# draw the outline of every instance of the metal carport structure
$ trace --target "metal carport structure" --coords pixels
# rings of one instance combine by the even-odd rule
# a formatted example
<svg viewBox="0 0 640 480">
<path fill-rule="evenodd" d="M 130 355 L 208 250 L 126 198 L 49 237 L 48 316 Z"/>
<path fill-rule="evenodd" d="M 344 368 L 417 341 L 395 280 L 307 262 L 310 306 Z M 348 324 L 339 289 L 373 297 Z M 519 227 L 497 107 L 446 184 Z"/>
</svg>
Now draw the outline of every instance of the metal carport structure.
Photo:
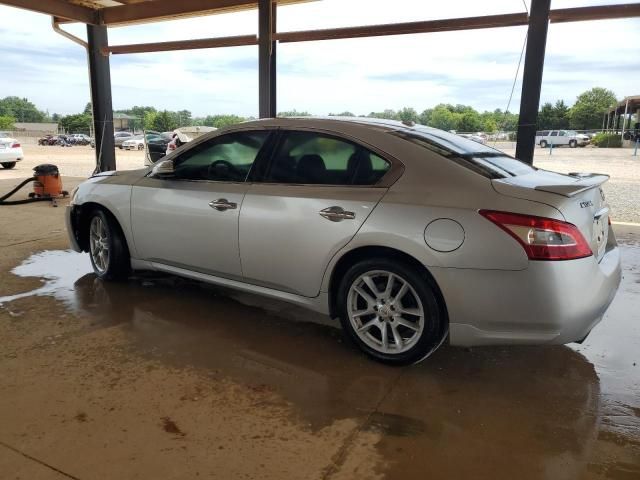
<svg viewBox="0 0 640 480">
<path fill-rule="evenodd" d="M 535 144 L 535 135 L 542 80 L 548 24 L 582 21 L 636 17 L 640 16 L 640 3 L 634 3 L 558 9 L 550 9 L 551 0 L 531 0 L 530 12 L 373 25 L 300 31 L 278 32 L 276 26 L 277 7 L 310 0 L 27 0 L 0 0 L 1 4 L 22 8 L 52 16 L 53 28 L 60 33 L 81 44 L 87 49 L 96 146 L 97 170 L 115 170 L 115 151 L 113 143 L 113 123 L 109 55 L 237 46 L 257 45 L 259 49 L 259 114 L 261 118 L 276 116 L 276 56 L 278 43 L 312 41 L 492 28 L 528 25 L 527 43 L 523 76 L 516 154 L 521 160 L 532 163 Z M 259 10 L 258 35 L 247 35 L 128 45 L 108 45 L 107 27 L 255 9 Z M 87 25 L 87 43 L 61 30 L 61 24 L 79 22 Z"/>
</svg>

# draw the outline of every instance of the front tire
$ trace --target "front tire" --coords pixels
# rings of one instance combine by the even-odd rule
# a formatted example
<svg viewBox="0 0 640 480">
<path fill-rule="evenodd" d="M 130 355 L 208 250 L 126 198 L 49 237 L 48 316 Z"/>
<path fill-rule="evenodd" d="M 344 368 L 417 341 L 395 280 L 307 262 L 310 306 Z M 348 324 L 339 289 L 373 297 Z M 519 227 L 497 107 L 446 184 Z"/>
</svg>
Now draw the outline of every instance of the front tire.
<svg viewBox="0 0 640 480">
<path fill-rule="evenodd" d="M 388 364 L 401 365 L 416 363 L 426 358 L 438 348 L 443 341 L 446 331 L 444 314 L 434 289 L 425 275 L 406 263 L 381 258 L 362 261 L 351 267 L 345 274 L 339 287 L 337 300 L 342 326 L 352 340 L 367 354 L 374 359 Z"/>
<path fill-rule="evenodd" d="M 576 148 L 577 146 L 577 141 L 575 140 L 570 140 L 569 145 L 570 148 Z"/>
<path fill-rule="evenodd" d="M 95 274 L 100 278 L 106 280 L 122 280 L 128 277 L 130 270 L 130 257 L 125 238 L 116 220 L 102 210 L 95 210 L 90 214 L 89 225 L 89 252 L 92 265 Z"/>
<path fill-rule="evenodd" d="M 4 169 L 13 169 L 16 165 L 17 162 L 6 162 L 1 164 Z"/>
<path fill-rule="evenodd" d="M 543 148 L 547 148 L 548 144 L 548 142 L 544 140 L 541 140 L 540 143 L 540 147 Z"/>
</svg>

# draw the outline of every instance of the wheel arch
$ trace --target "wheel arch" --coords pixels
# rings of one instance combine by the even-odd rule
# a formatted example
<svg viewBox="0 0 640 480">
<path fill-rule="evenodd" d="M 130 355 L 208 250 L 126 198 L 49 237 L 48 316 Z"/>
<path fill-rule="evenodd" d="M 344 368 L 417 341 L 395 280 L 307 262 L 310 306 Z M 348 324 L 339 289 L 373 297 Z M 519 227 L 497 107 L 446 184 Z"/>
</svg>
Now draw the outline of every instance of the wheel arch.
<svg viewBox="0 0 640 480">
<path fill-rule="evenodd" d="M 400 250 L 389 247 L 372 245 L 370 246 L 362 246 L 349 251 L 342 255 L 335 264 L 330 275 L 329 286 L 329 313 L 332 318 L 336 318 L 338 309 L 336 304 L 339 285 L 344 275 L 351 266 L 360 261 L 365 259 L 376 258 L 395 259 L 407 263 L 423 275 L 433 290 L 437 298 L 439 307 L 443 316 L 443 334 L 445 334 L 448 328 L 448 313 L 444 296 L 437 282 L 429 270 L 418 260 L 414 257 Z"/>
<path fill-rule="evenodd" d="M 131 251 L 128 242 L 128 240 L 117 217 L 109 208 L 102 204 L 95 202 L 86 202 L 77 206 L 77 208 L 74 225 L 76 239 L 82 251 L 88 252 L 89 248 L 89 237 L 88 239 L 90 214 L 96 210 L 101 210 L 113 220 L 124 240 L 125 246 L 129 252 Z"/>
</svg>

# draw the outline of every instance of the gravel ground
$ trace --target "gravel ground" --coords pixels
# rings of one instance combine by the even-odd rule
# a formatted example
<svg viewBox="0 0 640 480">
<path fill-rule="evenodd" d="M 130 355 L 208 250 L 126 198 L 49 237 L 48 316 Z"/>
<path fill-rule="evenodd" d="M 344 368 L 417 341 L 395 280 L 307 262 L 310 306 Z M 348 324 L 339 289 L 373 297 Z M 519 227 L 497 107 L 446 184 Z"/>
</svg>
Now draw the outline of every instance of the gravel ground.
<svg viewBox="0 0 640 480">
<path fill-rule="evenodd" d="M 579 149 L 555 148 L 551 156 L 547 149 L 536 148 L 534 163 L 537 167 L 565 173 L 578 171 L 604 173 L 610 175 L 611 179 L 605 185 L 604 189 L 612 209 L 612 218 L 617 221 L 640 223 L 640 156 L 634 158 L 630 149 L 600 149 L 587 147 Z M 25 159 L 12 170 L 0 170 L 0 179 L 14 178 L 19 179 L 32 175 L 31 169 L 38 164 L 51 163 L 58 165 L 63 176 L 86 177 L 90 175 L 95 165 L 94 150 L 89 147 L 44 147 L 28 144 L 24 147 Z M 144 166 L 144 152 L 117 150 L 116 161 L 119 169 L 134 169 Z M 504 152 L 514 155 L 514 148 L 504 148 Z M 512 143 L 503 145 L 511 147 Z"/>
</svg>

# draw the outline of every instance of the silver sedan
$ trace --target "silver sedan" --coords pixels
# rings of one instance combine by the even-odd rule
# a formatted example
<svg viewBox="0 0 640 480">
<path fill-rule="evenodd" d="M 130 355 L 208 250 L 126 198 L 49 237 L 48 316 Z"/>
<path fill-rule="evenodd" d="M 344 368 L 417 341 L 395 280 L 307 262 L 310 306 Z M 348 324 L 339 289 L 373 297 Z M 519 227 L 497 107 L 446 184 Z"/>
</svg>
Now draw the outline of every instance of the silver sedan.
<svg viewBox="0 0 640 480">
<path fill-rule="evenodd" d="M 253 121 L 208 134 L 176 150 L 151 169 L 99 173 L 78 186 L 67 212 L 67 227 L 74 250 L 89 252 L 96 276 L 106 280 L 126 279 L 132 270 L 156 270 L 284 300 L 339 318 L 346 333 L 365 353 L 387 363 L 404 364 L 423 360 L 447 339 L 451 345 L 528 344 L 561 344 L 583 340 L 603 316 L 620 283 L 620 258 L 601 185 L 609 177 L 595 174 L 560 174 L 536 169 L 496 150 L 456 135 L 423 126 L 367 119 L 303 118 Z"/>
</svg>

